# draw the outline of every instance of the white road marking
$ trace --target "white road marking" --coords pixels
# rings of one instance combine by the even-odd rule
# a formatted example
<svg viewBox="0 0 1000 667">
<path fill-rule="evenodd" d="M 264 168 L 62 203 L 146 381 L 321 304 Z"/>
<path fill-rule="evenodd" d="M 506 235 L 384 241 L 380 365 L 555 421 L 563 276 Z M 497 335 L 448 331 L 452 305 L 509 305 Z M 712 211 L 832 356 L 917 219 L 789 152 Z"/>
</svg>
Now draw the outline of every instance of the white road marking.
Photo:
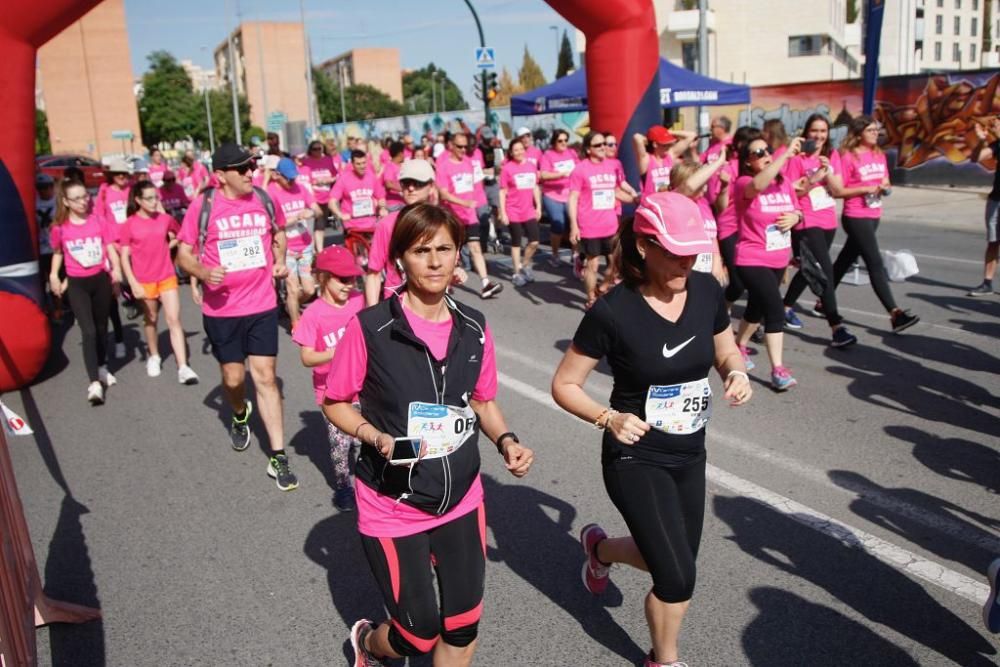
<svg viewBox="0 0 1000 667">
<path fill-rule="evenodd" d="M 962 258 L 958 258 L 918 253 L 910 251 L 915 258 L 919 258 L 948 263 L 954 263 L 967 264 L 979 266 L 983 265 L 982 259 L 977 260 L 973 260 Z M 843 244 L 837 243 L 831 244 L 831 249 L 839 249 L 843 248 Z"/>
</svg>

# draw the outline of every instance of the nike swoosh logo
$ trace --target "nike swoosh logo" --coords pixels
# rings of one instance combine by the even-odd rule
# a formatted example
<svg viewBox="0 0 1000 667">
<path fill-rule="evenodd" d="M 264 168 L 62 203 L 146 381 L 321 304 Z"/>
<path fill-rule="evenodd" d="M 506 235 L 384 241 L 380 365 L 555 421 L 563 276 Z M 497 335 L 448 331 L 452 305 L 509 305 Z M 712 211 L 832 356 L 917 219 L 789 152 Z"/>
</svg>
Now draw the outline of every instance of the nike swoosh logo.
<svg viewBox="0 0 1000 667">
<path fill-rule="evenodd" d="M 662 353 L 665 358 L 671 358 L 690 343 L 696 337 L 692 335 L 692 337 L 680 344 L 673 348 L 668 348 L 665 343 L 663 347 Z"/>
</svg>

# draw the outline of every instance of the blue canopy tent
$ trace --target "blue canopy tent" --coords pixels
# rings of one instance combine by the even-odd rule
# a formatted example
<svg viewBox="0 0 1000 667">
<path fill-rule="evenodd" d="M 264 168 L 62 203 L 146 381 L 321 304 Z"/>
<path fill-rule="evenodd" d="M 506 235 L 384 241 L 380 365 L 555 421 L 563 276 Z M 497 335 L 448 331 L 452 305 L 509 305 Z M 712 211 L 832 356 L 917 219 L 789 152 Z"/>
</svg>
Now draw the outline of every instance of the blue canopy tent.
<svg viewBox="0 0 1000 667">
<path fill-rule="evenodd" d="M 742 105 L 750 102 L 750 86 L 728 83 L 704 76 L 673 64 L 661 57 L 659 71 L 661 107 L 672 108 L 689 106 Z M 537 89 L 514 96 L 511 101 L 511 116 L 517 116 L 580 111 L 587 110 L 587 87 L 585 70 L 581 68 L 572 74 Z"/>
</svg>

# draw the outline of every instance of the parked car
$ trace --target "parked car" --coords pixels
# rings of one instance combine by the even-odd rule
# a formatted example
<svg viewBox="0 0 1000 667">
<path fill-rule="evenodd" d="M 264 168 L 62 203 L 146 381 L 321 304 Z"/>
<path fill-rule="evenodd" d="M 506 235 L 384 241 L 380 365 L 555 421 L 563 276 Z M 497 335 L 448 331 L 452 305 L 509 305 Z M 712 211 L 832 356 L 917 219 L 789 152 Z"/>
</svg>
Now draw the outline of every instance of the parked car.
<svg viewBox="0 0 1000 667">
<path fill-rule="evenodd" d="M 85 186 L 89 189 L 97 189 L 104 180 L 103 166 L 101 162 L 88 157 L 76 155 L 45 155 L 36 157 L 36 166 L 37 170 L 50 176 L 58 182 L 63 176 L 64 170 L 68 167 L 76 167 L 83 171 L 85 180 Z"/>
</svg>

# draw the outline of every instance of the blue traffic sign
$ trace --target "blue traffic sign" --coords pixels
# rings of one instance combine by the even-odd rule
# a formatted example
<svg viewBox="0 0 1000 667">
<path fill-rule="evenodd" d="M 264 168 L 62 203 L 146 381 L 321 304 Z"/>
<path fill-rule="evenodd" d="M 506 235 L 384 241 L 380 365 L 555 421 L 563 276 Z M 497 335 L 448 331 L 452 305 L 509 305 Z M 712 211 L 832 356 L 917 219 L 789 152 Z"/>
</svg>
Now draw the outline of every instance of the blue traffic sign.
<svg viewBox="0 0 1000 667">
<path fill-rule="evenodd" d="M 476 67 L 480 69 L 491 69 L 495 68 L 495 53 L 493 47 L 477 47 L 475 53 Z"/>
</svg>

